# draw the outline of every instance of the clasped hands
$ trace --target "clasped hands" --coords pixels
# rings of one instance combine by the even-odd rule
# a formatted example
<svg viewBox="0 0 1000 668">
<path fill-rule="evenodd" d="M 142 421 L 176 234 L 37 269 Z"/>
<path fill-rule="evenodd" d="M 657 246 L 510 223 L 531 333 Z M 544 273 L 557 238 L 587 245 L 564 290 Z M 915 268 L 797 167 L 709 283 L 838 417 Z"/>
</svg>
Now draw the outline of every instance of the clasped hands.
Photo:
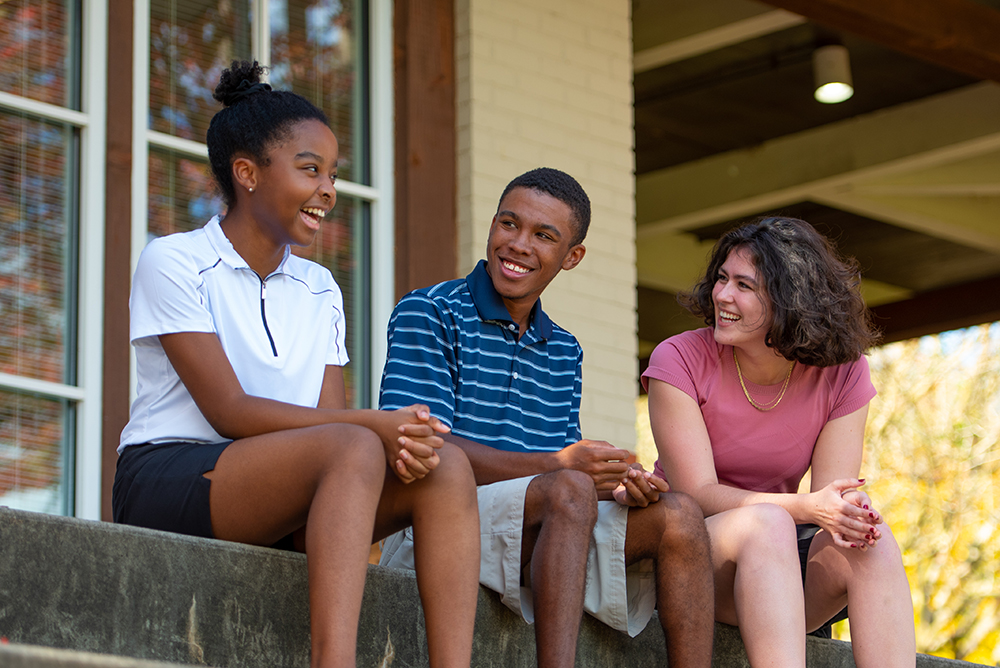
<svg viewBox="0 0 1000 668">
<path fill-rule="evenodd" d="M 849 549 L 858 549 L 863 552 L 870 548 L 874 548 L 882 535 L 877 526 L 883 521 L 879 512 L 875 510 L 869 496 L 858 488 L 865 483 L 864 479 L 837 479 L 815 493 L 816 501 L 814 508 L 817 515 L 816 523 L 829 533 L 838 546 Z"/>
<path fill-rule="evenodd" d="M 382 441 L 388 464 L 399 479 L 405 484 L 421 479 L 437 466 L 440 460 L 437 450 L 441 448 L 444 442 L 439 434 L 450 433 L 450 428 L 439 420 L 431 415 L 428 406 L 418 404 L 391 411 L 379 411 L 383 424 L 376 430 Z"/>
<path fill-rule="evenodd" d="M 581 440 L 560 450 L 555 456 L 562 468 L 576 470 L 586 473 L 592 478 L 599 493 L 611 492 L 613 499 L 622 505 L 644 507 L 659 500 L 660 494 L 669 491 L 669 487 L 665 481 L 644 469 L 640 464 L 628 464 L 625 460 L 629 457 L 630 453 L 603 441 Z"/>
</svg>

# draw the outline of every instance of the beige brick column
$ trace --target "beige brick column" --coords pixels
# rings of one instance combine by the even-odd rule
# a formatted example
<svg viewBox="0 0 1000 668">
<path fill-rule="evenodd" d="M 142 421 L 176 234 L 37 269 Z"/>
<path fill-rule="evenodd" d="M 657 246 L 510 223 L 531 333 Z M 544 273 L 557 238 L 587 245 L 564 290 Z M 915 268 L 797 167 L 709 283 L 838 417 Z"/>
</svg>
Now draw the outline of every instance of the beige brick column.
<svg viewBox="0 0 1000 668">
<path fill-rule="evenodd" d="M 502 188 L 514 177 L 534 167 L 545 166 L 562 169 L 579 180 L 591 198 L 593 213 L 584 262 L 573 271 L 560 273 L 542 297 L 544 307 L 556 322 L 576 335 L 584 349 L 584 387 L 581 421 L 585 438 L 604 439 L 630 449 L 635 443 L 636 351 L 636 300 L 633 121 L 629 0 L 456 0 L 456 39 L 459 273 L 464 276 L 484 254 L 488 230 Z"/>
</svg>

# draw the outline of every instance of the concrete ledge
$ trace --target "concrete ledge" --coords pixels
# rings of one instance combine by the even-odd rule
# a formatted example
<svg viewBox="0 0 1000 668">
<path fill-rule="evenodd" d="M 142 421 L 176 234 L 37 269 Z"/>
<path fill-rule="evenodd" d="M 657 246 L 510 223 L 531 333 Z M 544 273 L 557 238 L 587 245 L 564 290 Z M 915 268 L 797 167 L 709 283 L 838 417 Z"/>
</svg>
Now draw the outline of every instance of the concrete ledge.
<svg viewBox="0 0 1000 668">
<path fill-rule="evenodd" d="M 140 659 L 118 657 L 110 655 L 17 644 L 13 645 L 0 645 L 0 666 L 7 668 L 176 668 L 183 664 L 145 661 Z"/>
<path fill-rule="evenodd" d="M 221 666 L 308 666 L 309 640 L 305 556 L 276 550 L 0 508 L 0 634 L 12 642 L 166 662 Z M 358 638 L 358 666 L 376 667 L 391 650 L 395 665 L 416 668 L 428 666 L 423 618 L 413 573 L 373 566 L 369 568 Z M 495 593 L 480 589 L 472 665 L 487 668 L 526 668 L 535 666 L 534 631 L 501 604 Z M 636 668 L 666 667 L 663 634 L 655 618 L 639 637 L 632 640 L 585 615 L 576 665 L 585 668 L 624 665 Z M 852 668 L 854 663 L 848 643 L 808 638 L 808 666 L 819 668 Z M 716 625 L 715 668 L 749 667 L 737 629 L 720 624 Z M 974 665 L 920 655 L 918 668 L 955 668 Z M 89 665 L 48 663 L 12 664 L 0 655 L 2 665 Z"/>
</svg>

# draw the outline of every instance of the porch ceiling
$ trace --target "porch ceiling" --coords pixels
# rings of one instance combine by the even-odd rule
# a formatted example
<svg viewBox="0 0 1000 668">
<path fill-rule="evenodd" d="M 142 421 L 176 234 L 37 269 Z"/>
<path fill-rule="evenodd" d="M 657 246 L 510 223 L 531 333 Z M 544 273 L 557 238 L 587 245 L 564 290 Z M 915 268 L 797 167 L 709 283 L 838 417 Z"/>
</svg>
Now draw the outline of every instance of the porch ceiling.
<svg viewBox="0 0 1000 668">
<path fill-rule="evenodd" d="M 761 215 L 778 212 L 804 218 L 832 237 L 841 249 L 861 261 L 865 294 L 888 341 L 1000 318 L 1000 76 L 1000 0 L 887 0 L 775 0 L 768 5 L 750 0 L 633 0 L 640 358 L 665 337 L 698 325 L 675 304 L 675 293 L 693 284 L 716 237 L 732 226 Z M 825 106 L 813 100 L 811 58 L 815 46 L 837 40 L 849 48 L 855 91 L 849 102 Z"/>
</svg>

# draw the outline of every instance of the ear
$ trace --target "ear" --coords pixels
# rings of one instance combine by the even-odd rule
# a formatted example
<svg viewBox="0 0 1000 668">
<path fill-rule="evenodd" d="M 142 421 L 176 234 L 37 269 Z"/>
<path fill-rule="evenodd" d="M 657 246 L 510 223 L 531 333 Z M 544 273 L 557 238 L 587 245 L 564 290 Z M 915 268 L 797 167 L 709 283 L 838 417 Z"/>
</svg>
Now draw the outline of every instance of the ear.
<svg viewBox="0 0 1000 668">
<path fill-rule="evenodd" d="M 239 188 L 250 190 L 257 187 L 258 173 L 258 169 L 256 164 L 252 159 L 244 157 L 238 157 L 233 160 L 232 167 L 232 172 L 234 184 Z"/>
<path fill-rule="evenodd" d="M 562 263 L 562 270 L 570 270 L 576 267 L 581 262 L 585 255 L 586 249 L 583 244 L 577 244 L 569 249 Z"/>
</svg>

